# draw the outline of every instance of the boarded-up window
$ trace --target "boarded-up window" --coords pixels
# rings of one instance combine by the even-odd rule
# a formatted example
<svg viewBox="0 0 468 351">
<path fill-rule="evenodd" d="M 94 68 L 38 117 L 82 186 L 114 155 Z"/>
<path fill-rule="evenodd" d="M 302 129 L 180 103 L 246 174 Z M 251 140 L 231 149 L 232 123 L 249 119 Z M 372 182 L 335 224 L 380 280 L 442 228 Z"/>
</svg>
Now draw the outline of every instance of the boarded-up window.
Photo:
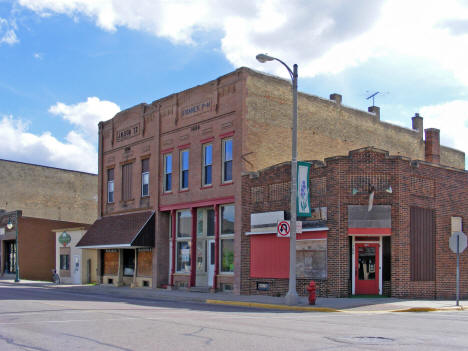
<svg viewBox="0 0 468 351">
<path fill-rule="evenodd" d="M 433 210 L 416 207 L 411 207 L 410 216 L 410 260 L 411 280 L 416 281 L 430 281 L 435 280 L 435 231 Z"/>
<path fill-rule="evenodd" d="M 105 250 L 103 256 L 103 269 L 104 267 L 103 271 L 104 275 L 117 275 L 118 273 L 119 257 L 119 252 L 116 250 Z"/>
<path fill-rule="evenodd" d="M 151 277 L 152 275 L 152 258 L 153 254 L 151 249 L 139 249 L 138 252 L 138 260 L 137 258 L 138 266 L 137 275 L 141 277 Z"/>
<path fill-rule="evenodd" d="M 132 164 L 126 164 L 122 166 L 122 200 L 125 201 L 132 199 Z"/>
<path fill-rule="evenodd" d="M 298 278 L 319 279 L 327 279 L 327 239 L 313 239 L 311 240 L 298 240 L 296 243 L 296 270 Z"/>
</svg>

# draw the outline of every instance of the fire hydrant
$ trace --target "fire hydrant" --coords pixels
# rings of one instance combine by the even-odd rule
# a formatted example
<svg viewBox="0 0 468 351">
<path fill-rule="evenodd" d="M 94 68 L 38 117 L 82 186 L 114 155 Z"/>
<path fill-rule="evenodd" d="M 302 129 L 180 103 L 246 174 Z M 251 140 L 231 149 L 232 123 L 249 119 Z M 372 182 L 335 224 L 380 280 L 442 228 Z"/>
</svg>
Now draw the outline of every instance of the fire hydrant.
<svg viewBox="0 0 468 351">
<path fill-rule="evenodd" d="M 306 288 L 309 293 L 309 298 L 308 298 L 310 306 L 311 305 L 315 305 L 316 299 L 316 283 L 313 281 L 312 280 Z"/>
</svg>

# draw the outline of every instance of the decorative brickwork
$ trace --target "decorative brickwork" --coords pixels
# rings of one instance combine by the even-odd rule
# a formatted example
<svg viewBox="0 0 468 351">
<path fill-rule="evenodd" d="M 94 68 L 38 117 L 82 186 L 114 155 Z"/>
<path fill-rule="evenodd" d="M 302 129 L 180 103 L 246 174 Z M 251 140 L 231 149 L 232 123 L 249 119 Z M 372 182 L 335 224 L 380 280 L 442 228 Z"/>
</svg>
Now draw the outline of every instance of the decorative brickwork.
<svg viewBox="0 0 468 351">
<path fill-rule="evenodd" d="M 348 296 L 352 293 L 351 274 L 351 240 L 348 234 L 348 218 L 347 209 L 349 205 L 368 205 L 369 200 L 368 185 L 373 185 L 375 189 L 373 205 L 391 205 L 391 218 L 390 257 L 384 270 L 390 279 L 382 281 L 382 295 L 406 298 L 454 298 L 455 290 L 455 255 L 449 250 L 448 241 L 451 231 L 451 216 L 462 217 L 462 228 L 468 228 L 468 172 L 425 162 L 415 163 L 401 156 L 389 156 L 389 153 L 371 147 L 352 151 L 346 156 L 326 159 L 326 166 L 313 166 L 310 171 L 311 197 L 311 207 L 327 206 L 328 216 L 327 225 L 329 229 L 327 238 L 328 276 L 326 280 L 317 281 L 318 296 Z M 242 223 L 241 294 L 285 295 L 288 289 L 288 279 L 272 279 L 250 278 L 250 237 L 244 234 L 250 230 L 250 214 L 271 211 L 289 211 L 289 198 L 277 202 L 263 201 L 251 201 L 252 189 L 265 189 L 280 182 L 287 183 L 289 179 L 290 164 L 285 163 L 257 172 L 255 178 L 244 174 L 242 182 Z M 410 274 L 410 207 L 418 207 L 432 210 L 435 218 L 435 281 L 412 281 Z M 308 280 L 297 279 L 297 292 L 305 296 Z M 468 271 L 468 250 L 460 256 L 461 272 Z M 462 277 L 460 291 L 462 298 L 468 298 L 468 281 Z M 258 283 L 267 283 L 268 290 L 258 290 Z M 360 190 L 353 193 L 355 186 Z M 321 192 L 326 188 L 326 193 Z"/>
</svg>

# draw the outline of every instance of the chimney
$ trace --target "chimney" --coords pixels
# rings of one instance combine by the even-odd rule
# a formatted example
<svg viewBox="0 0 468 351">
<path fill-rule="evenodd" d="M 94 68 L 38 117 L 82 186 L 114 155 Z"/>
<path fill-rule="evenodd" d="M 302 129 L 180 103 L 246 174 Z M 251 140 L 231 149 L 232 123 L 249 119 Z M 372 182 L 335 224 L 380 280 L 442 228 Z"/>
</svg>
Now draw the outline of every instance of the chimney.
<svg viewBox="0 0 468 351">
<path fill-rule="evenodd" d="M 425 161 L 433 163 L 440 164 L 440 129 L 430 128 L 425 130 Z"/>
<path fill-rule="evenodd" d="M 334 101 L 337 105 L 341 105 L 342 99 L 342 95 L 335 93 L 334 93 L 330 95 L 330 100 Z"/>
<path fill-rule="evenodd" d="M 380 121 L 380 107 L 376 106 L 372 106 L 368 107 L 368 112 L 375 114 L 377 120 Z"/>
<path fill-rule="evenodd" d="M 422 140 L 423 138 L 423 119 L 424 118 L 420 117 L 419 113 L 415 113 L 415 115 L 416 116 L 412 117 L 412 129 L 419 132 L 420 139 Z"/>
</svg>

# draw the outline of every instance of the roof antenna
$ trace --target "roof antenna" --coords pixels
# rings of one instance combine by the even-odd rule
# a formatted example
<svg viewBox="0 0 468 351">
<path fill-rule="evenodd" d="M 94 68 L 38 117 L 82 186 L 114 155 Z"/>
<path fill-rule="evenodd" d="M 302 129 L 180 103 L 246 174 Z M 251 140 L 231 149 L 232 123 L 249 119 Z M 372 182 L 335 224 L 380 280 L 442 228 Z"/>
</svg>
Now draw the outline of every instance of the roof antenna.
<svg viewBox="0 0 468 351">
<path fill-rule="evenodd" d="M 379 94 L 380 92 L 378 91 L 374 93 L 373 94 L 366 98 L 366 100 L 370 100 L 368 99 L 372 98 L 372 107 L 376 106 L 375 105 L 375 96 Z"/>
</svg>

